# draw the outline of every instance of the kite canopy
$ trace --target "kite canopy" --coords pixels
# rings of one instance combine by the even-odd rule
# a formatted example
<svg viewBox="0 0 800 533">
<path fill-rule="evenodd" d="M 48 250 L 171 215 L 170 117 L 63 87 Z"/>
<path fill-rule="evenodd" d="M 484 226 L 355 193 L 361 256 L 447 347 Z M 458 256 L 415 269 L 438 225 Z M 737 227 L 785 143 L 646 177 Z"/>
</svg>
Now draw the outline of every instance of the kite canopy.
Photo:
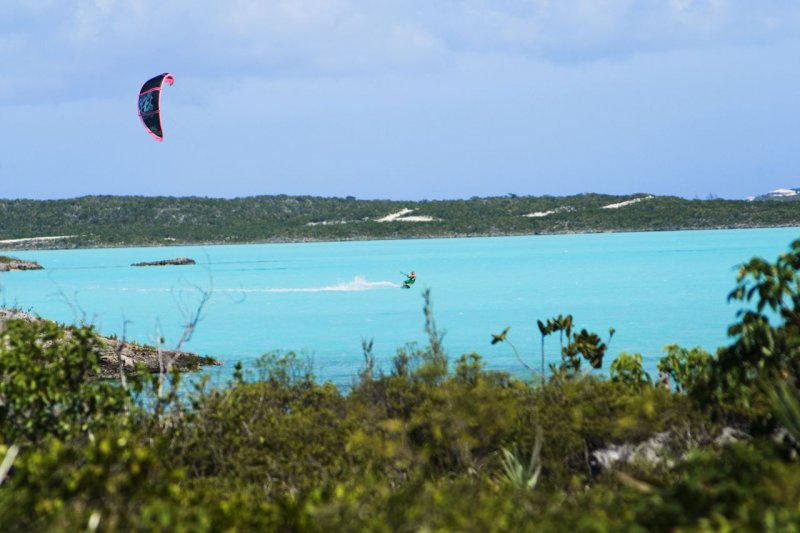
<svg viewBox="0 0 800 533">
<path fill-rule="evenodd" d="M 174 77 L 168 73 L 163 73 L 152 78 L 145 83 L 140 90 L 138 98 L 138 114 L 149 134 L 159 142 L 163 141 L 163 131 L 160 110 L 160 97 L 161 89 L 163 84 L 173 85 L 174 81 Z"/>
</svg>

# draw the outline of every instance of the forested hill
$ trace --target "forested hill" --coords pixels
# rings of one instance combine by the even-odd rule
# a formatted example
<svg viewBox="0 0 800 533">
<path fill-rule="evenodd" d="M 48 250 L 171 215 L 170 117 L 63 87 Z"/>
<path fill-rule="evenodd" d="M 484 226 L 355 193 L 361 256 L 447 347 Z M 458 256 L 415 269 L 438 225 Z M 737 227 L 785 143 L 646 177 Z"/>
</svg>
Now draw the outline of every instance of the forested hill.
<svg viewBox="0 0 800 533">
<path fill-rule="evenodd" d="M 674 197 L 656 197 L 642 194 L 623 196 L 584 194 L 568 197 L 495 197 L 464 200 L 410 201 L 368 200 L 279 195 L 229 199 L 199 198 L 90 196 L 65 200 L 0 200 L 0 241 L 37 237 L 66 236 L 70 238 L 39 241 L 0 242 L 0 248 L 83 247 L 115 245 L 148 245 L 188 243 L 322 240 L 590 232 L 757 227 L 800 225 L 800 203 L 735 201 L 731 200 L 690 200 Z"/>
</svg>

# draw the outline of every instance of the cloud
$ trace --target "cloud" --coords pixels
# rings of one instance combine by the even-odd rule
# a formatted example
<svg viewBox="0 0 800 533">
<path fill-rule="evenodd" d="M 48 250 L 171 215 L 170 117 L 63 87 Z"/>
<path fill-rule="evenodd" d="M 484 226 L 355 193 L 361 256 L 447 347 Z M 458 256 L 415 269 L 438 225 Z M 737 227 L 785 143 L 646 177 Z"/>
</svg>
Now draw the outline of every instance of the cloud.
<svg viewBox="0 0 800 533">
<path fill-rule="evenodd" d="M 602 60 L 622 60 L 643 53 L 734 44 L 769 43 L 796 38 L 800 33 L 800 4 L 791 0 L 515 0 L 354 0 L 80 0 L 71 3 L 47 0 L 7 0 L 0 15 L 0 49 L 7 60 L 0 97 L 22 99 L 68 99 L 93 94 L 108 97 L 159 71 L 171 70 L 184 75 L 208 77 L 249 77 L 370 76 L 383 73 L 428 72 L 448 69 L 462 57 L 471 54 L 518 55 L 556 64 L 578 64 Z"/>
<path fill-rule="evenodd" d="M 619 59 L 642 53 L 729 44 L 743 44 L 751 42 L 773 42 L 797 36 L 800 28 L 800 5 L 785 1 L 772 1 L 753 3 L 740 0 L 571 0 L 559 1 L 526 1 L 470 2 L 441 24 L 450 35 L 452 48 L 457 49 L 514 51 L 553 62 L 583 62 L 601 59 Z"/>
</svg>

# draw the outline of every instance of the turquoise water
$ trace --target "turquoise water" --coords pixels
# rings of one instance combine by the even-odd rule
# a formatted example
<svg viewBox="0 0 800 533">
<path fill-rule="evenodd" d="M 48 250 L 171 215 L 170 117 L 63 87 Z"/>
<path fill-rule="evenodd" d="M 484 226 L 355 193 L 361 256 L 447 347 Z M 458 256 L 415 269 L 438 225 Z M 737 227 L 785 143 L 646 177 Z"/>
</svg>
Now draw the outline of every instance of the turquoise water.
<svg viewBox="0 0 800 533">
<path fill-rule="evenodd" d="M 374 350 L 385 369 L 397 348 L 409 341 L 425 342 L 422 289 L 431 288 L 437 325 L 447 332 L 443 343 L 450 358 L 473 351 L 482 354 L 490 368 L 521 372 L 521 367 L 506 344 L 490 345 L 490 334 L 511 325 L 509 337 L 535 368 L 539 360 L 539 335 L 535 320 L 571 312 L 577 325 L 605 335 L 609 327 L 617 329 L 609 353 L 640 352 L 652 372 L 665 344 L 674 343 L 712 350 L 726 342 L 726 328 L 734 319 L 736 308 L 725 300 L 734 284 L 735 266 L 755 255 L 773 259 L 800 235 L 797 228 L 382 241 L 14 252 L 15 256 L 39 261 L 47 270 L 0 274 L 3 303 L 33 310 L 42 316 L 64 322 L 91 320 L 105 334 L 122 334 L 126 322 L 127 338 L 151 344 L 159 330 L 171 346 L 179 340 L 187 314 L 200 300 L 200 290 L 213 290 L 198 329 L 186 349 L 225 360 L 225 374 L 236 360 L 247 361 L 274 349 L 305 351 L 311 356 L 318 377 L 349 385 L 362 363 L 361 338 L 374 338 Z M 198 261 L 196 266 L 133 268 L 130 263 L 188 256 Z M 411 290 L 398 289 L 404 271 L 416 270 L 419 280 Z M 547 345 L 549 361 L 558 361 L 557 340 Z"/>
</svg>

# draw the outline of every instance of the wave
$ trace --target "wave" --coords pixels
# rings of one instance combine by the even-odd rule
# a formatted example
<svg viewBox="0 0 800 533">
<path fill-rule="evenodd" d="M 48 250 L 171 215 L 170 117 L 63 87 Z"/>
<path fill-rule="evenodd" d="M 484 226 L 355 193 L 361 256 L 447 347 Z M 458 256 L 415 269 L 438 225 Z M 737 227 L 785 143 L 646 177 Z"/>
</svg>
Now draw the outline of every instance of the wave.
<svg viewBox="0 0 800 533">
<path fill-rule="evenodd" d="M 256 291 L 271 292 L 326 292 L 349 291 L 364 291 L 380 289 L 396 288 L 400 288 L 401 284 L 389 281 L 370 281 L 361 276 L 356 276 L 352 281 L 339 283 L 335 285 L 320 287 L 298 288 L 277 288 L 251 289 Z M 243 291 L 249 289 L 239 289 Z"/>
<path fill-rule="evenodd" d="M 363 291 L 399 288 L 403 285 L 399 283 L 388 281 L 370 281 L 362 276 L 355 276 L 353 280 L 323 287 L 295 287 L 273 288 L 214 288 L 212 292 L 243 293 L 280 293 L 303 292 L 307 293 L 324 292 L 342 292 Z M 161 292 L 174 291 L 174 289 L 166 288 L 119 288 L 118 290 L 126 291 L 145 292 Z"/>
<path fill-rule="evenodd" d="M 247 288 L 225 289 L 215 289 L 215 291 L 222 292 L 240 292 L 244 293 L 259 292 L 277 293 L 296 292 L 337 292 L 364 291 L 380 289 L 396 288 L 400 288 L 401 284 L 389 281 L 370 281 L 361 276 L 356 276 L 352 281 L 339 283 L 334 285 L 321 287 L 279 288 Z"/>
</svg>

